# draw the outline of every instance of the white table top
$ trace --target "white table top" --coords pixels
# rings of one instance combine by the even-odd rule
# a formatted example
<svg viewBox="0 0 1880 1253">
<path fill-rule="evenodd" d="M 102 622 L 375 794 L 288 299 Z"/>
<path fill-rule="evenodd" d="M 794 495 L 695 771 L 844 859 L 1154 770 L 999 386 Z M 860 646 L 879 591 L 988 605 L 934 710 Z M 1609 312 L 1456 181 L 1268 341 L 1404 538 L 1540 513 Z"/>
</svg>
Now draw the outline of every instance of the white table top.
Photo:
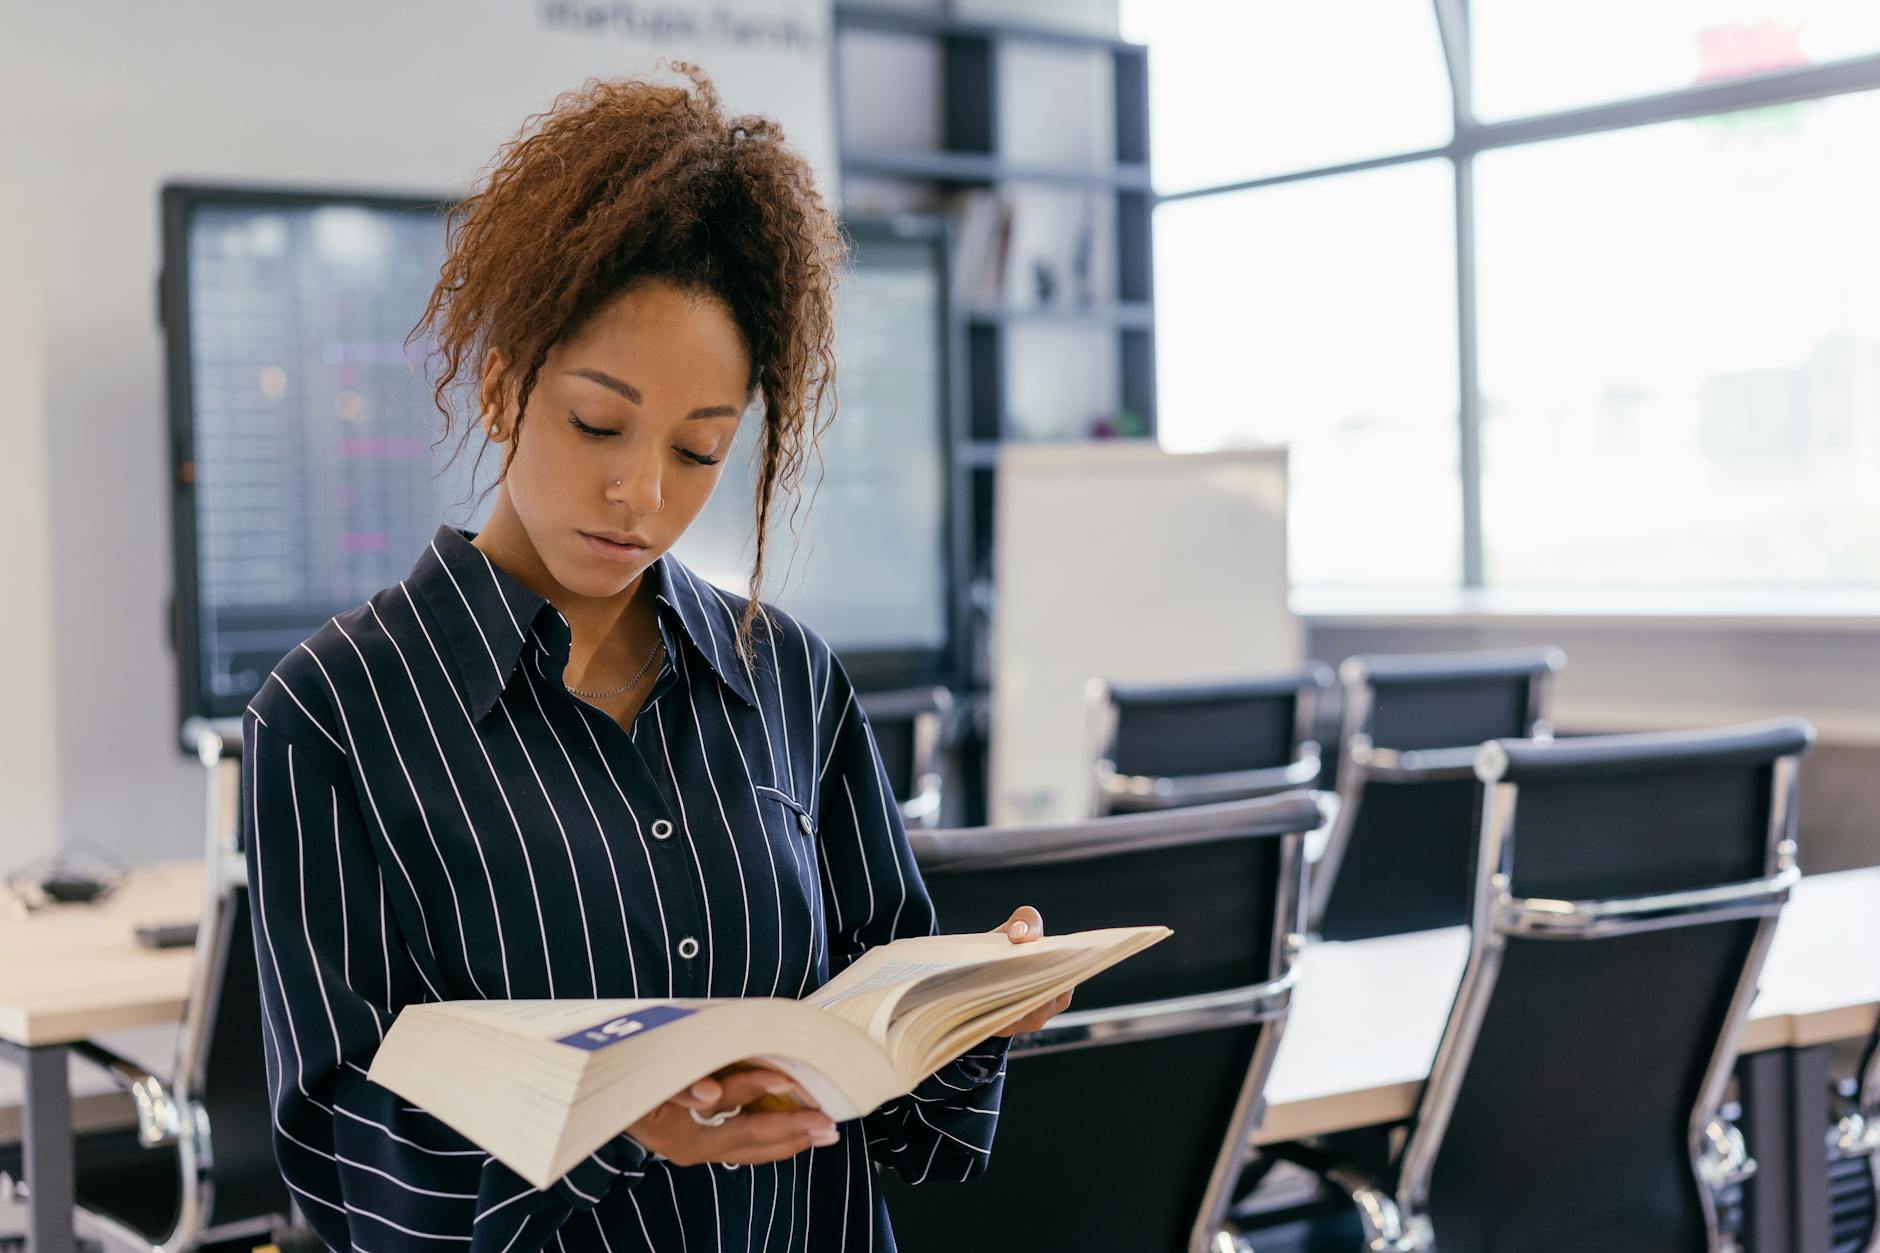
<svg viewBox="0 0 1880 1253">
<path fill-rule="evenodd" d="M 95 905 L 54 905 L 25 916 L 0 917 L 0 1039 L 31 1045 L 70 1042 L 128 1028 L 178 1021 L 182 1013 L 192 961 L 190 947 L 156 950 L 139 947 L 133 934 L 136 924 L 194 921 L 201 917 L 204 878 L 201 860 L 134 867 L 110 897 Z"/>
<path fill-rule="evenodd" d="M 1468 929 L 1458 927 L 1371 940 L 1313 945 L 1300 958 L 1300 981 L 1266 1092 L 1269 1107 L 1254 1142 L 1269 1143 L 1407 1118 L 1411 1113 L 1440 1041 L 1468 955 Z M 1880 1000 L 1880 867 L 1807 877 L 1797 885 L 1781 917 L 1742 1043 L 1743 1051 L 1818 1044 L 1865 1035 L 1873 1029 Z"/>
</svg>

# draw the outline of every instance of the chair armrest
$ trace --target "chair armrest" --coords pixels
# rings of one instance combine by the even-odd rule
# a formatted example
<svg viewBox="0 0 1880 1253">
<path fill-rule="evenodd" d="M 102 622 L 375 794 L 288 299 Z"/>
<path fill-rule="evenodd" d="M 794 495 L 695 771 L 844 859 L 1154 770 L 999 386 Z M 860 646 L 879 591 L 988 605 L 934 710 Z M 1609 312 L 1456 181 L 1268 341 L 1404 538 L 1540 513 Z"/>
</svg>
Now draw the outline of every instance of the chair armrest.
<svg viewBox="0 0 1880 1253">
<path fill-rule="evenodd" d="M 1131 801 L 1156 808 L 1212 803 L 1312 787 L 1318 780 L 1322 769 L 1319 756 L 1310 753 L 1282 766 L 1181 776 L 1132 775 L 1117 773 L 1109 761 L 1100 763 L 1096 787 L 1111 800 Z"/>
<path fill-rule="evenodd" d="M 120 1088 L 131 1095 L 137 1109 L 139 1145 L 152 1148 L 176 1143 L 182 1116 L 164 1083 L 141 1065 L 91 1041 L 80 1041 L 70 1045 L 72 1052 L 104 1070 Z"/>
</svg>

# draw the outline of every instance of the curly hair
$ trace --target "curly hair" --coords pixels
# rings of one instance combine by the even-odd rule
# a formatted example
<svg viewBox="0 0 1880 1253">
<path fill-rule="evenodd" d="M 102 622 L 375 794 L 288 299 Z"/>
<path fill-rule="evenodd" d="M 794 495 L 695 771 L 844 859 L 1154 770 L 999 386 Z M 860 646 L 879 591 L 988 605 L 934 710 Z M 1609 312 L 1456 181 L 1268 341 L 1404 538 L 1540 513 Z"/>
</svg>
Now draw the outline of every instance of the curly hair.
<svg viewBox="0 0 1880 1253">
<path fill-rule="evenodd" d="M 501 391 L 514 397 L 519 419 L 551 347 L 576 336 L 599 307 L 634 280 L 655 277 L 717 298 L 728 309 L 750 355 L 747 395 L 762 388 L 761 470 L 755 484 L 756 556 L 735 643 L 741 658 L 749 661 L 772 507 L 780 492 L 801 505 L 798 490 L 806 460 L 835 416 L 833 289 L 848 252 L 841 226 L 819 197 L 808 162 L 786 146 L 780 125 L 761 115 L 726 116 L 710 78 L 691 62 L 666 62 L 692 85 L 592 78 L 525 122 L 493 160 L 484 186 L 449 209 L 445 260 L 424 312 L 405 342 L 430 328 L 439 365 L 432 393 L 449 439 L 452 411 L 446 395 L 461 374 L 474 383 L 491 347 L 502 351 Z"/>
</svg>

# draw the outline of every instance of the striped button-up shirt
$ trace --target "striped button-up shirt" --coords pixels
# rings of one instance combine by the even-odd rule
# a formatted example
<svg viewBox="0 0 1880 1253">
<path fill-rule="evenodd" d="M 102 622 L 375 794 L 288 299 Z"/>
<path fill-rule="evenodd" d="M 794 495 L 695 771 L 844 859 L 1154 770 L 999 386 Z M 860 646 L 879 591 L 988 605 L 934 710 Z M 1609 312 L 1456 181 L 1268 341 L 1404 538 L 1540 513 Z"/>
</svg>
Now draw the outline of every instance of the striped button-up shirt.
<svg viewBox="0 0 1880 1253">
<path fill-rule="evenodd" d="M 404 580 L 334 618 L 281 660 L 243 716 L 243 829 L 264 1008 L 264 1049 L 278 1163 L 304 1218 L 334 1248 L 648 1251 L 893 1250 L 876 1170 L 891 1167 L 909 1181 L 970 1178 L 986 1169 L 1002 1090 L 1006 1039 L 995 1037 L 865 1118 L 839 1126 L 840 1142 L 771 1165 L 678 1167 L 621 1134 L 541 1191 L 438 1120 L 365 1078 L 375 1050 L 402 1005 L 460 998 L 804 996 L 875 944 L 937 929 L 871 730 L 843 668 L 819 634 L 770 606 L 755 626 L 753 667 L 732 646 L 744 599 L 708 584 L 667 553 L 646 570 L 667 658 L 630 732 L 563 686 L 571 629 L 558 609 L 490 561 L 461 529 L 444 525 Z"/>
</svg>

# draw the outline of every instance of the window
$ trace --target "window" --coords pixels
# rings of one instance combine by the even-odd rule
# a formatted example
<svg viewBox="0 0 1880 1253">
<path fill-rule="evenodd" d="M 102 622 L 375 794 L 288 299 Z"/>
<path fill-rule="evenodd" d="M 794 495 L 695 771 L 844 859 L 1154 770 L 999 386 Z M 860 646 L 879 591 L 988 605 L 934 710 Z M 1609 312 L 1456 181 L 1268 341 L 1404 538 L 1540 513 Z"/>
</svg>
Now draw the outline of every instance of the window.
<svg viewBox="0 0 1880 1253">
<path fill-rule="evenodd" d="M 1477 172 L 1484 540 L 1489 584 L 1880 584 L 1880 230 L 1880 166 L 1855 154 L 1872 151 L 1880 131 L 1880 91 L 1610 132 L 1483 154 Z"/>
<path fill-rule="evenodd" d="M 1160 440 L 1174 452 L 1278 442 L 1291 444 L 1291 564 L 1294 581 L 1317 584 L 1456 583 L 1460 576 L 1453 184 L 1448 162 L 1425 162 L 1164 204 L 1155 215 Z"/>
<path fill-rule="evenodd" d="M 1431 7 L 1426 0 L 1316 0 L 1309 4 L 1218 3 L 1214 0 L 1121 0 L 1121 26 L 1126 38 L 1149 45 L 1151 161 L 1156 188 L 1167 193 L 1444 145 L 1452 131 L 1451 95 Z"/>
<path fill-rule="evenodd" d="M 1470 0 L 1474 109 L 1484 121 L 1539 114 L 1832 61 L 1880 50 L 1880 5 L 1873 0 Z"/>
<path fill-rule="evenodd" d="M 1154 213 L 1159 438 L 1175 451 L 1280 441 L 1292 446 L 1292 577 L 1307 586 L 1490 587 L 1582 604 L 1603 588 L 1634 604 L 1641 588 L 1725 589 L 1742 596 L 1880 591 L 1880 229 L 1880 0 L 1466 0 L 1472 56 L 1457 64 L 1442 57 L 1432 4 L 1353 0 L 1287 6 L 1122 0 L 1125 32 L 1150 44 L 1154 179 L 1163 196 Z M 1470 215 L 1456 216 L 1458 169 L 1473 190 Z M 1360 172 L 1315 172 L 1359 160 L 1375 163 Z"/>
</svg>

